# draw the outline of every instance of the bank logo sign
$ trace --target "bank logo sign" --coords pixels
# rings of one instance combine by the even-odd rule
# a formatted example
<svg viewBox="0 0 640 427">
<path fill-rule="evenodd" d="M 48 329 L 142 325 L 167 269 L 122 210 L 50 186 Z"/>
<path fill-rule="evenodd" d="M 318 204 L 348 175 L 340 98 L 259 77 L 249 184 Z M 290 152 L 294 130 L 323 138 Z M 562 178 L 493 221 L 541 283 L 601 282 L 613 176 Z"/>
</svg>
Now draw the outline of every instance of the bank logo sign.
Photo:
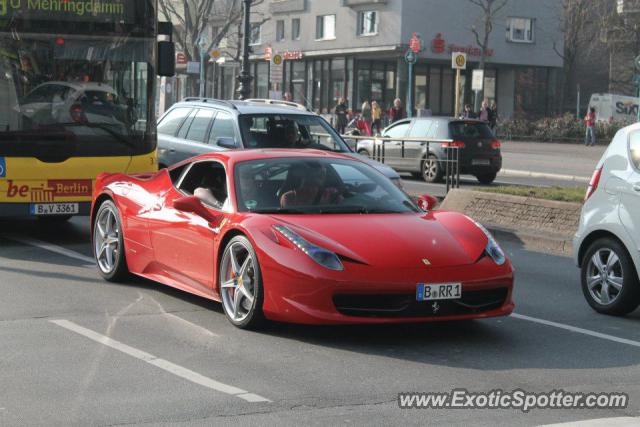
<svg viewBox="0 0 640 427">
<path fill-rule="evenodd" d="M 0 157 L 0 178 L 6 177 L 6 162 L 4 157 Z M 0 0 L 1 1 L 3 0 Z"/>
</svg>

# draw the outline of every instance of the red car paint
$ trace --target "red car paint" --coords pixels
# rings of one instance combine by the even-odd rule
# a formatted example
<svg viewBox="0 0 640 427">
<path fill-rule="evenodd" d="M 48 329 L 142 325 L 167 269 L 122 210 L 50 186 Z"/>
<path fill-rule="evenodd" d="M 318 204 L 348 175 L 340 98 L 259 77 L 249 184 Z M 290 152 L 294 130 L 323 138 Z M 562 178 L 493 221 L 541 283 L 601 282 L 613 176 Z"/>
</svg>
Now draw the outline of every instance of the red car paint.
<svg viewBox="0 0 640 427">
<path fill-rule="evenodd" d="M 339 154 L 309 150 L 244 150 L 205 154 L 175 165 L 172 169 L 194 160 L 215 159 L 225 166 L 232 210 L 224 214 L 220 225 L 210 224 L 199 216 L 173 209 L 173 201 L 185 196 L 174 187 L 167 169 L 148 175 L 103 174 L 98 177 L 94 192 L 91 223 L 100 201 L 109 197 L 116 203 L 121 216 L 127 265 L 131 273 L 219 302 L 218 265 L 224 242 L 237 233 L 245 234 L 254 247 L 261 268 L 264 291 L 263 312 L 269 320 L 314 324 L 396 323 L 481 318 L 507 315 L 513 311 L 512 292 L 514 277 L 510 260 L 499 266 L 483 252 L 489 239 L 469 218 L 459 213 L 443 211 L 422 213 L 313 215 L 256 214 L 237 211 L 233 174 L 235 164 L 242 161 L 279 158 L 328 156 L 351 161 L 359 161 Z M 477 291 L 497 291 L 505 293 L 498 305 L 488 310 L 474 310 L 447 315 L 429 312 L 428 303 L 415 303 L 417 283 L 444 283 L 461 282 L 463 295 Z M 420 311 L 420 315 L 356 315 L 340 313 L 333 298 L 345 295 L 404 298 Z M 309 241 L 334 252 L 342 258 L 344 271 L 330 270 L 316 263 L 273 229 L 273 225 L 285 225 Z"/>
</svg>

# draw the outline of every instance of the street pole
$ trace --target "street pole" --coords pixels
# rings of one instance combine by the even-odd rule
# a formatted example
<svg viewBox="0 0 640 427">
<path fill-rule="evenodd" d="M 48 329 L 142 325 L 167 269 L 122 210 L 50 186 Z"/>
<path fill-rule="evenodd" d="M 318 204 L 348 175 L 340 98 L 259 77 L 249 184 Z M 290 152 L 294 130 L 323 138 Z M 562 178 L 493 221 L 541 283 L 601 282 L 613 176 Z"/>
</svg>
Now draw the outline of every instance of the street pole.
<svg viewBox="0 0 640 427">
<path fill-rule="evenodd" d="M 456 69 L 455 91 L 455 106 L 454 110 L 455 114 L 453 115 L 457 118 L 460 114 L 459 106 L 460 108 L 460 81 L 461 73 L 460 68 Z"/>
<path fill-rule="evenodd" d="M 577 98 L 576 109 L 576 117 L 577 119 L 581 119 L 580 109 L 581 97 L 580 83 L 577 86 L 577 95 L 576 100 Z"/>
<path fill-rule="evenodd" d="M 206 68 L 206 57 L 207 53 L 206 51 L 208 43 L 208 38 L 206 34 L 202 33 L 198 40 L 198 44 L 200 56 L 200 68 L 199 97 L 204 99 L 205 95 Z"/>
<path fill-rule="evenodd" d="M 412 62 L 408 62 L 408 77 L 407 100 L 407 117 L 412 119 L 413 115 L 414 106 L 413 93 L 413 68 L 414 66 Z"/>
<path fill-rule="evenodd" d="M 250 9 L 252 0 L 244 0 L 244 8 L 243 25 L 244 29 L 242 42 L 243 46 L 242 50 L 241 71 L 237 79 L 239 83 L 237 91 L 238 99 L 243 100 L 249 98 L 251 93 L 251 83 L 253 78 L 250 73 L 249 66 L 249 57 L 250 49 L 249 44 L 250 30 Z"/>
</svg>

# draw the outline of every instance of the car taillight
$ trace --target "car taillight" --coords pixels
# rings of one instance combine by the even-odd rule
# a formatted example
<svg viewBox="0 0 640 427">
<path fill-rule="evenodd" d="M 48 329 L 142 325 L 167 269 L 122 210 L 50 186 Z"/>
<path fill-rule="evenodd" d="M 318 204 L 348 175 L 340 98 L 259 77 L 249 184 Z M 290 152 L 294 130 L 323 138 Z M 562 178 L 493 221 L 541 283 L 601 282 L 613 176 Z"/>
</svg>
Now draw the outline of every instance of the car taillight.
<svg viewBox="0 0 640 427">
<path fill-rule="evenodd" d="M 441 144 L 442 148 L 465 148 L 465 143 L 461 141 L 454 141 L 452 142 L 446 142 Z"/>
<path fill-rule="evenodd" d="M 585 201 L 589 199 L 593 194 L 596 190 L 599 184 L 600 178 L 601 178 L 602 168 L 600 168 L 595 170 L 590 181 L 585 197 Z"/>
<path fill-rule="evenodd" d="M 501 143 L 500 141 L 496 139 L 497 140 L 493 140 L 490 145 L 492 149 L 496 149 L 497 150 L 501 148 Z"/>
<path fill-rule="evenodd" d="M 73 121 L 79 123 L 87 123 L 88 121 L 83 108 L 81 105 L 77 104 L 73 104 L 70 108 L 69 112 Z"/>
</svg>

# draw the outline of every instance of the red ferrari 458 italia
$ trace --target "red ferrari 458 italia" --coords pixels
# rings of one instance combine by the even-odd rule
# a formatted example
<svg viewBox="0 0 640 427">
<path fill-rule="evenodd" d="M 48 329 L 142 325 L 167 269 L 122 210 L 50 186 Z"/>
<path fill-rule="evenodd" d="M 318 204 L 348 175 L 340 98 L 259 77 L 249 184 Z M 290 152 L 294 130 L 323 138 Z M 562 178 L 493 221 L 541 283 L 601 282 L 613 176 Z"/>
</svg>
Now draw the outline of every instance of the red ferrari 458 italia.
<svg viewBox="0 0 640 427">
<path fill-rule="evenodd" d="M 205 154 L 150 175 L 101 174 L 95 187 L 91 221 L 93 248 L 100 274 L 108 281 L 121 280 L 131 273 L 222 303 L 226 316 L 235 325 L 246 329 L 267 320 L 312 324 L 394 323 L 479 318 L 508 315 L 514 308 L 512 300 L 513 268 L 500 247 L 486 229 L 461 213 L 432 210 L 434 199 L 425 195 L 416 203 L 379 172 L 363 162 L 340 154 L 310 150 L 247 150 Z"/>
</svg>

